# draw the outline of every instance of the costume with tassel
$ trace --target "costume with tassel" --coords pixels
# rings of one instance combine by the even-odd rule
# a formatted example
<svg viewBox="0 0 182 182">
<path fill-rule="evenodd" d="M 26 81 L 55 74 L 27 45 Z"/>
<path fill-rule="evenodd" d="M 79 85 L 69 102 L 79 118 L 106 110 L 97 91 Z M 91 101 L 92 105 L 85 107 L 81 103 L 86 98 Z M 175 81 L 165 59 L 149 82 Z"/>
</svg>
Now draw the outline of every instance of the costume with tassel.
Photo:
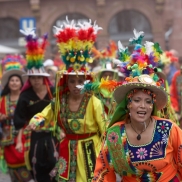
<svg viewBox="0 0 182 182">
<path fill-rule="evenodd" d="M 55 130 L 60 127 L 65 134 L 65 138 L 60 141 L 59 161 L 50 174 L 53 176 L 57 175 L 57 181 L 62 182 L 70 181 L 81 182 L 89 181 L 92 179 L 96 158 L 100 149 L 101 139 L 101 135 L 105 129 L 105 124 L 103 115 L 101 102 L 90 92 L 84 93 L 79 107 L 77 111 L 73 112 L 69 109 L 68 99 L 70 92 L 67 83 L 69 77 L 75 75 L 79 78 L 80 76 L 85 77 L 86 80 L 92 81 L 92 73 L 87 69 L 86 64 L 92 62 L 91 51 L 96 38 L 97 32 L 100 28 L 97 24 L 92 25 L 91 21 L 87 22 L 75 24 L 74 21 L 69 22 L 68 18 L 60 28 L 56 27 L 56 36 L 60 52 L 61 52 L 62 58 L 66 66 L 65 70 L 57 72 L 56 85 L 56 92 L 55 101 L 31 119 L 31 123 L 39 124 L 46 126 L 50 121 L 54 121 Z"/>
</svg>

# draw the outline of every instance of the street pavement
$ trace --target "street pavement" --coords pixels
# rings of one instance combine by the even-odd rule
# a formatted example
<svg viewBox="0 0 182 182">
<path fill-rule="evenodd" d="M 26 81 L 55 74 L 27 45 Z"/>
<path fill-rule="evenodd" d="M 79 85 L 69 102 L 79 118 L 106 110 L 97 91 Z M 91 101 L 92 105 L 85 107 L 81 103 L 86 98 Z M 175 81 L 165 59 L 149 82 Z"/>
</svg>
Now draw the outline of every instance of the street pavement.
<svg viewBox="0 0 182 182">
<path fill-rule="evenodd" d="M 2 174 L 0 171 L 0 182 L 11 182 L 10 178 L 8 174 Z"/>
<path fill-rule="evenodd" d="M 10 178 L 8 174 L 5 174 L 1 173 L 1 170 L 0 173 L 0 182 L 11 182 Z M 121 179 L 117 174 L 117 177 L 116 182 L 120 182 L 121 180 Z"/>
</svg>

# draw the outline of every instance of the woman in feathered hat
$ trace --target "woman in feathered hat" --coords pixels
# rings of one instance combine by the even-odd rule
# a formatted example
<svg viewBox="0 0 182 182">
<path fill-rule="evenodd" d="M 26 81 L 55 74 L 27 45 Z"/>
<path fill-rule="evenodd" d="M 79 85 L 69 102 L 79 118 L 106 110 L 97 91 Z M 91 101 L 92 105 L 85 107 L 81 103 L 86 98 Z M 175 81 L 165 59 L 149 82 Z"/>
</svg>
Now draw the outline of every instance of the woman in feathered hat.
<svg viewBox="0 0 182 182">
<path fill-rule="evenodd" d="M 0 103 L 0 124 L 2 131 L 2 135 L 0 138 L 0 170 L 6 173 L 6 163 L 7 165 L 9 174 L 12 182 L 16 182 L 20 181 L 25 182 L 31 181 L 32 177 L 30 173 L 27 169 L 25 164 L 24 155 L 24 149 L 18 152 L 16 146 L 18 138 L 17 135 L 17 131 L 15 130 L 13 117 L 14 113 L 23 83 L 26 79 L 26 76 L 22 79 L 21 75 L 25 73 L 23 69 L 23 63 L 24 59 L 19 55 L 8 55 L 2 60 L 3 70 L 3 75 L 1 80 L 3 89 L 1 94 Z M 24 144 L 25 140 L 23 135 L 21 139 Z"/>
<path fill-rule="evenodd" d="M 42 132 L 37 132 L 33 131 L 32 133 L 28 131 L 24 130 L 20 130 L 25 128 L 28 124 L 30 119 L 37 113 L 41 111 L 50 103 L 52 98 L 53 88 L 48 78 L 49 74 L 45 72 L 43 65 L 44 55 L 45 50 L 47 43 L 47 35 L 43 36 L 42 40 L 38 39 L 35 33 L 35 29 L 28 29 L 24 31 L 20 30 L 26 37 L 27 45 L 26 57 L 27 65 L 27 72 L 24 76 L 28 77 L 27 81 L 22 89 L 20 97 L 15 111 L 14 120 L 15 125 L 16 129 L 20 131 L 19 136 L 24 132 L 26 136 L 25 151 L 25 159 L 28 170 L 32 170 L 35 181 L 42 182 L 48 182 L 53 181 L 49 175 L 50 170 L 54 167 L 57 161 L 58 154 L 56 148 L 55 138 L 52 135 L 51 128 L 51 124 L 48 126 L 43 128 Z M 22 145 L 21 140 L 18 140 L 17 149 L 21 150 L 23 146 Z"/>
<path fill-rule="evenodd" d="M 58 44 L 63 60 L 66 64 L 67 70 L 59 71 L 57 74 L 56 89 L 56 95 L 55 102 L 51 104 L 40 113 L 38 113 L 31 121 L 30 126 L 33 130 L 43 123 L 45 125 L 54 120 L 54 125 L 56 129 L 61 128 L 61 129 L 65 136 L 60 143 L 59 162 L 49 175 L 53 176 L 57 175 L 57 181 L 70 181 L 83 182 L 92 180 L 96 157 L 100 149 L 100 137 L 105 129 L 105 124 L 103 119 L 101 102 L 95 96 L 90 93 L 85 94 L 81 94 L 79 86 L 83 85 L 85 81 L 92 80 L 91 74 L 86 67 L 86 63 L 91 62 L 92 60 L 91 55 L 91 49 L 95 41 L 97 32 L 100 28 L 95 24 L 91 26 L 91 22 L 84 22 L 83 24 L 79 23 L 75 25 L 74 21 L 69 22 L 68 20 L 59 28 L 55 27 L 57 31 L 55 35 L 57 39 Z"/>
<path fill-rule="evenodd" d="M 136 37 L 130 41 L 136 44 L 133 54 L 129 58 L 126 52 L 126 48 L 119 46 L 119 50 L 127 59 L 123 59 L 121 64 L 123 72 L 126 74 L 126 83 L 116 88 L 113 95 L 118 104 L 106 134 L 106 138 L 96 162 L 96 166 L 92 182 L 105 182 L 116 181 L 115 173 L 118 173 L 122 178 L 122 182 L 135 182 L 139 181 L 144 182 L 164 182 L 168 181 L 173 182 L 182 180 L 182 131 L 176 124 L 169 120 L 157 117 L 156 111 L 159 111 L 164 108 L 167 102 L 167 94 L 161 84 L 163 81 L 156 76 L 154 68 L 159 60 L 161 51 L 158 43 L 146 42 L 145 46 L 140 45 L 143 37 L 143 32 L 139 32 L 134 31 Z"/>
</svg>

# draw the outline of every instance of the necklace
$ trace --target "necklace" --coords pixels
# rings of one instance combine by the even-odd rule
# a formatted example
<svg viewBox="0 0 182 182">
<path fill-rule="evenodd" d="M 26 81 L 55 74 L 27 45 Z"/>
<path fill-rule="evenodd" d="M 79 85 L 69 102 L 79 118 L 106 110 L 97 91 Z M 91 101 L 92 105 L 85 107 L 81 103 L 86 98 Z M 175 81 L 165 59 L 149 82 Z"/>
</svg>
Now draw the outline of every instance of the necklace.
<svg viewBox="0 0 182 182">
<path fill-rule="evenodd" d="M 137 137 L 136 136 L 137 140 L 140 140 L 141 138 L 141 134 L 147 129 L 150 123 L 150 120 L 149 122 L 147 126 L 147 127 L 144 127 L 146 128 L 142 131 L 140 132 L 142 133 L 138 133 L 137 132 L 132 125 L 131 120 L 130 123 L 133 130 L 137 133 Z"/>
</svg>

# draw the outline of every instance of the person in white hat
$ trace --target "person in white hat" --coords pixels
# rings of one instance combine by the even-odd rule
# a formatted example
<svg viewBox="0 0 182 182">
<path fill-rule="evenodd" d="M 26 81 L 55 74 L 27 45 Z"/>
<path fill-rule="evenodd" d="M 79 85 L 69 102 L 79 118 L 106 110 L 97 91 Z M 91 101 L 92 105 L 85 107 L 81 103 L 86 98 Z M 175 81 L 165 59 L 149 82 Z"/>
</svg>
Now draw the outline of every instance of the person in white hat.
<svg viewBox="0 0 182 182">
<path fill-rule="evenodd" d="M 31 119 L 29 127 L 31 129 L 40 130 L 40 125 L 46 125 L 53 120 L 55 129 L 61 128 L 61 129 L 64 134 L 60 136 L 63 137 L 60 141 L 60 145 L 59 160 L 57 164 L 50 174 L 52 176 L 56 176 L 57 181 L 71 181 L 80 182 L 91 181 L 93 174 L 96 159 L 100 146 L 101 135 L 105 130 L 105 124 L 103 116 L 102 104 L 99 99 L 95 97 L 92 93 L 82 93 L 78 87 L 83 85 L 86 82 L 92 81 L 92 73 L 87 69 L 86 64 L 92 62 L 91 53 L 91 49 L 93 46 L 97 33 L 100 28 L 97 24 L 92 25 L 91 22 L 84 22 L 83 24 L 79 23 L 75 25 L 74 21 L 69 22 L 68 19 L 61 28 L 56 27 L 56 37 L 62 58 L 66 66 L 66 70 L 58 71 L 56 77 L 56 93 L 55 102 L 46 107 L 42 112 L 37 114 Z"/>
<path fill-rule="evenodd" d="M 27 45 L 26 57 L 27 65 L 27 72 L 24 76 L 28 77 L 27 81 L 22 89 L 20 97 L 15 111 L 14 120 L 15 126 L 17 130 L 25 129 L 28 124 L 30 119 L 37 113 L 43 110 L 51 101 L 53 97 L 53 87 L 49 80 L 49 74 L 45 70 L 43 65 L 44 55 L 45 50 L 47 43 L 47 35 L 44 35 L 42 40 L 43 41 L 39 42 L 34 29 L 29 29 L 24 31 L 20 30 L 26 37 Z M 51 129 L 51 125 L 42 130 L 41 132 L 30 132 L 23 130 L 26 135 L 25 150 L 25 159 L 27 168 L 32 171 L 33 175 L 35 181 L 42 182 L 49 182 L 53 181 L 49 174 L 51 170 L 55 165 L 57 161 L 58 154 L 56 148 L 56 139 L 52 135 Z M 23 146 L 21 144 L 21 139 L 18 142 L 18 148 L 20 151 Z M 21 135 L 21 132 L 18 133 Z"/>
</svg>

